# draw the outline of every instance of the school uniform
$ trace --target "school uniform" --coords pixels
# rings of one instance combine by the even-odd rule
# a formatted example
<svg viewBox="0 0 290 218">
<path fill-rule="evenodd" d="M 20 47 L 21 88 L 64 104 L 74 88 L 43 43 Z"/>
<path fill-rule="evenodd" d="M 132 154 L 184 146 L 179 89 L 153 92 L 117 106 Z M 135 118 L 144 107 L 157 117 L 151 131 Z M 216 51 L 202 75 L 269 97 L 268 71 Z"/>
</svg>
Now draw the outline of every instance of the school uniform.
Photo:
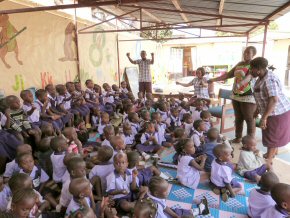
<svg viewBox="0 0 290 218">
<path fill-rule="evenodd" d="M 202 143 L 200 139 L 201 139 L 202 136 L 203 138 L 204 132 L 200 132 L 196 130 L 193 127 L 192 132 L 191 139 L 193 140 L 196 150 L 195 155 L 197 156 L 201 154 L 202 154 Z"/>
<path fill-rule="evenodd" d="M 226 184 L 231 184 L 232 187 L 235 188 L 241 187 L 241 184 L 236 181 L 238 180 L 234 179 L 233 175 L 233 169 L 227 164 L 229 163 L 218 163 L 216 159 L 212 162 L 211 169 L 211 174 L 210 181 L 216 186 L 220 188 L 222 188 L 226 186 Z"/>
<path fill-rule="evenodd" d="M 94 166 L 90 172 L 89 175 L 89 179 L 91 180 L 94 176 L 98 176 L 101 180 L 101 182 L 103 193 L 105 193 L 107 187 L 107 183 L 106 178 L 108 175 L 114 171 L 114 167 L 113 163 L 108 162 L 106 163 L 102 163 Z"/>
<path fill-rule="evenodd" d="M 151 134 L 147 133 L 143 133 L 141 137 L 141 144 L 138 144 L 136 147 L 138 151 L 142 153 L 143 152 L 150 152 L 157 151 L 160 147 L 161 146 L 157 144 L 153 144 L 153 141 L 150 141 L 149 144 L 146 145 L 145 142 L 148 141 L 151 136 L 154 136 L 158 142 L 158 134 L 159 133 L 155 132 Z"/>
<path fill-rule="evenodd" d="M 4 185 L 3 189 L 0 193 L 0 211 L 4 211 L 3 212 L 7 210 L 7 208 L 9 201 L 12 196 L 11 190 L 10 189 L 8 185 Z"/>
<path fill-rule="evenodd" d="M 64 95 L 58 95 L 57 98 L 57 104 L 59 105 L 63 105 L 63 108 L 70 113 L 73 113 L 68 116 L 71 118 L 73 117 L 73 114 L 79 114 L 79 111 L 75 109 L 72 109 L 71 104 L 72 104 L 72 100 L 71 96 L 68 92 Z"/>
<path fill-rule="evenodd" d="M 142 169 L 137 169 L 137 167 L 136 166 L 131 169 L 128 168 L 127 170 L 132 174 L 134 170 L 137 170 L 138 172 L 137 178 L 136 183 L 137 181 L 138 186 L 148 186 L 151 178 L 153 177 L 153 171 L 149 168 L 151 167 L 149 167 Z"/>
<path fill-rule="evenodd" d="M 73 196 L 72 195 L 69 191 L 69 187 L 71 180 L 71 179 L 69 176 L 66 181 L 63 184 L 60 197 L 59 204 L 64 207 L 68 207 L 69 204 Z"/>
<path fill-rule="evenodd" d="M 92 103 L 92 102 L 96 102 L 97 98 L 98 98 L 98 94 L 92 89 L 87 88 L 85 91 L 85 100 L 88 100 L 93 101 L 91 102 L 87 102 L 87 106 L 91 109 L 95 108 L 97 105 L 97 103 Z"/>
<path fill-rule="evenodd" d="M 112 91 L 110 92 L 105 91 L 102 93 L 103 97 L 103 103 L 104 105 L 109 104 L 113 105 L 114 103 L 114 98 L 113 94 L 114 94 Z"/>
<path fill-rule="evenodd" d="M 171 216 L 164 211 L 165 210 L 167 206 L 166 203 L 166 199 L 161 199 L 156 197 L 152 195 L 148 192 L 147 195 L 155 204 L 157 208 L 157 212 L 155 218 L 172 218 Z M 175 209 L 171 208 L 179 217 L 186 216 L 190 216 L 191 214 L 190 210 L 188 210 L 176 208 Z"/>
<path fill-rule="evenodd" d="M 86 102 L 85 104 L 84 104 L 79 101 L 83 101 L 82 93 L 75 91 L 73 92 L 74 96 L 71 100 L 71 108 L 78 111 L 82 117 L 84 117 L 90 113 L 90 110 Z"/>
<path fill-rule="evenodd" d="M 197 120 L 200 120 L 201 119 L 200 115 L 202 111 L 203 110 L 196 110 L 196 108 L 195 107 L 191 107 L 190 111 L 192 115 L 193 122 Z"/>
<path fill-rule="evenodd" d="M 276 205 L 269 207 L 262 212 L 261 217 L 264 218 L 287 218 L 289 217 L 289 213 L 284 209 L 277 205 Z"/>
<path fill-rule="evenodd" d="M 276 203 L 272 198 L 269 192 L 265 192 L 259 189 L 252 189 L 249 196 L 248 201 L 249 206 L 248 207 L 248 215 L 252 218 L 263 218 L 261 215 L 266 209 L 275 205 Z"/>
<path fill-rule="evenodd" d="M 49 177 L 45 171 L 43 170 L 38 166 L 34 166 L 31 173 L 28 175 L 30 176 L 32 180 L 33 188 L 38 191 L 40 187 L 41 184 L 47 182 L 49 179 Z M 23 169 L 20 169 L 19 173 L 23 173 L 28 174 L 24 172 Z"/>
<path fill-rule="evenodd" d="M 19 145 L 24 144 L 13 134 L 12 134 L 5 130 L 2 130 L 0 125 L 0 155 L 7 158 L 9 161 L 14 159 L 16 154 L 16 150 Z"/>
<path fill-rule="evenodd" d="M 162 122 L 168 122 L 169 114 L 168 112 L 162 111 L 160 109 L 156 109 L 158 110 L 156 111 L 160 113 Z"/>
<path fill-rule="evenodd" d="M 20 171 L 20 168 L 18 164 L 15 160 L 15 159 L 10 162 L 6 164 L 5 173 L 4 171 L 3 177 L 8 178 L 12 177 L 12 175 Z"/>
<path fill-rule="evenodd" d="M 65 216 L 66 218 L 70 216 L 72 214 L 78 210 L 86 208 L 83 205 L 78 202 L 78 200 L 73 197 L 70 202 L 67 208 Z M 85 196 L 86 203 L 88 207 L 91 207 L 91 203 L 90 198 L 86 197 Z"/>
<path fill-rule="evenodd" d="M 177 177 L 180 183 L 183 185 L 193 189 L 196 189 L 199 183 L 200 179 L 200 173 L 197 169 L 192 166 L 190 166 L 192 160 L 194 160 L 194 158 L 190 156 L 186 155 L 179 157 L 179 159 L 177 167 Z"/>
<path fill-rule="evenodd" d="M 131 124 L 132 132 L 135 136 L 140 130 L 140 124 L 138 123 L 128 122 Z"/>
<path fill-rule="evenodd" d="M 212 126 L 210 121 L 207 121 L 203 120 L 205 127 L 205 132 L 209 132 L 208 131 Z"/>
<path fill-rule="evenodd" d="M 121 92 L 127 94 L 129 92 L 127 88 L 122 88 L 121 86 L 120 90 Z"/>
<path fill-rule="evenodd" d="M 128 134 L 123 134 L 122 137 L 124 141 L 125 144 L 130 146 L 134 144 L 135 144 L 135 136 L 133 134 L 127 135 Z"/>
<path fill-rule="evenodd" d="M 183 126 L 185 131 L 185 135 L 188 137 L 190 137 L 190 135 L 192 132 L 193 127 L 193 123 L 189 123 L 189 124 L 185 122 L 184 122 Z"/>
<path fill-rule="evenodd" d="M 189 112 L 187 111 L 183 108 L 182 108 L 179 113 L 179 118 L 182 122 L 183 120 L 183 116 L 186 112 L 187 113 Z"/>
<path fill-rule="evenodd" d="M 109 140 L 105 139 L 101 144 L 101 146 L 108 146 L 112 148 L 113 150 L 113 147 L 110 142 Z"/>
<path fill-rule="evenodd" d="M 28 119 L 28 120 L 31 124 L 32 128 L 39 127 L 41 126 L 40 116 L 40 112 L 38 108 L 35 108 L 32 114 L 30 115 L 27 114 L 32 108 L 32 106 L 36 107 L 36 104 L 34 103 L 30 104 L 26 103 L 23 103 L 23 107 L 22 108 L 26 114 Z"/>
<path fill-rule="evenodd" d="M 101 121 L 99 125 L 98 124 L 98 129 L 97 129 L 99 134 L 102 135 L 104 132 L 104 128 L 107 126 L 111 126 L 111 124 L 110 123 L 106 124 L 102 124 Z"/>
<path fill-rule="evenodd" d="M 91 121 L 92 125 L 94 128 L 98 128 L 99 122 L 99 117 L 94 115 L 91 116 Z"/>
<path fill-rule="evenodd" d="M 170 125 L 171 132 L 172 131 L 176 130 L 174 129 L 181 126 L 181 122 L 179 117 L 175 117 L 171 115 L 169 117 L 170 121 L 169 119 Z"/>
<path fill-rule="evenodd" d="M 65 156 L 65 152 L 58 153 L 54 152 L 53 152 L 50 157 L 52 163 L 53 171 L 53 179 L 56 183 L 60 183 L 62 180 L 62 178 L 65 173 L 67 169 L 63 162 Z"/>
</svg>

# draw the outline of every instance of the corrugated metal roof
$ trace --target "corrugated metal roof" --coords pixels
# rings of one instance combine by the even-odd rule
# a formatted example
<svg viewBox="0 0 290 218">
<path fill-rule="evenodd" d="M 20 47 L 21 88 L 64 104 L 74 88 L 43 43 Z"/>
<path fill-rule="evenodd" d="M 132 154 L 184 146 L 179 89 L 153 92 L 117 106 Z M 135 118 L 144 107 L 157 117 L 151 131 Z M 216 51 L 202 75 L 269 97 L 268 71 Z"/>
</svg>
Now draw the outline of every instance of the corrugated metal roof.
<svg viewBox="0 0 290 218">
<path fill-rule="evenodd" d="M 145 22 L 159 23 L 168 24 L 172 28 L 176 27 L 176 22 L 183 26 L 202 27 L 215 30 L 222 31 L 222 30 L 232 32 L 244 34 L 251 31 L 259 25 L 264 25 L 268 20 L 272 20 L 290 11 L 290 0 L 273 0 L 269 1 L 265 0 L 161 0 L 157 1 L 148 1 L 126 4 L 127 5 L 121 3 L 116 11 L 116 6 L 106 6 L 106 9 L 117 15 L 119 15 L 132 11 L 137 8 L 142 8 L 142 13 L 143 27 L 150 24 Z M 133 19 L 140 20 L 140 12 L 135 12 L 125 17 Z"/>
</svg>

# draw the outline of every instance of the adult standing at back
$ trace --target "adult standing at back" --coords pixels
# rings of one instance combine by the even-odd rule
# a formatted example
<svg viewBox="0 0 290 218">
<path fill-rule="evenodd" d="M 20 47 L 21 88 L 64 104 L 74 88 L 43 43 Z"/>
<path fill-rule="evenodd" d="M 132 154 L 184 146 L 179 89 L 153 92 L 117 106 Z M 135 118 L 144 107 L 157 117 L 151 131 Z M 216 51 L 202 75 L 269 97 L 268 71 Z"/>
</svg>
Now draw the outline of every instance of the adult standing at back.
<svg viewBox="0 0 290 218">
<path fill-rule="evenodd" d="M 243 61 L 240 62 L 235 66 L 227 73 L 219 77 L 208 80 L 208 83 L 220 81 L 223 81 L 230 78 L 234 78 L 234 82 L 232 90 L 232 102 L 234 110 L 235 116 L 235 139 L 231 141 L 234 143 L 240 143 L 242 138 L 243 126 L 244 121 L 246 121 L 247 127 L 247 134 L 251 136 L 255 136 L 255 132 L 256 128 L 255 124 L 254 113 L 256 110 L 256 105 L 252 90 L 251 81 L 247 82 L 244 86 L 240 86 L 240 82 L 244 80 L 249 74 L 250 62 L 256 54 L 256 48 L 253 46 L 249 46 L 244 50 L 243 57 Z"/>
<path fill-rule="evenodd" d="M 146 55 L 146 51 L 142 50 L 140 54 L 141 58 L 141 59 L 136 60 L 132 60 L 130 56 L 130 53 L 127 53 L 127 56 L 129 60 L 132 64 L 138 64 L 139 70 L 139 92 L 143 92 L 143 96 L 145 96 L 145 92 L 148 93 L 152 93 L 152 78 L 151 74 L 150 65 L 154 64 L 154 53 L 151 53 L 151 60 L 146 58 L 147 54 Z"/>
</svg>

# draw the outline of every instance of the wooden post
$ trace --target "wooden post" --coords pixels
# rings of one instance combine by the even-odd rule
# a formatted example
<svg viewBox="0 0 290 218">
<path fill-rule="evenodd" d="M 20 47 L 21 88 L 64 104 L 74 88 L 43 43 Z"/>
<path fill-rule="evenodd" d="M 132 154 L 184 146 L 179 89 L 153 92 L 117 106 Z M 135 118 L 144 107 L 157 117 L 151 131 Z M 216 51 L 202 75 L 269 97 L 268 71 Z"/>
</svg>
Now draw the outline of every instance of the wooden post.
<svg viewBox="0 0 290 218">
<path fill-rule="evenodd" d="M 262 57 L 266 56 L 265 55 L 265 51 L 266 45 L 267 36 L 268 22 L 265 26 L 264 33 L 263 45 L 262 52 Z"/>
<path fill-rule="evenodd" d="M 77 14 L 76 12 L 77 8 L 75 8 L 74 15 L 74 21 L 75 29 L 75 33 L 76 41 L 75 39 L 76 46 L 76 50 L 77 66 L 77 75 L 79 83 L 81 81 L 80 70 L 80 62 L 79 53 L 78 38 L 78 33 L 77 18 Z"/>
</svg>

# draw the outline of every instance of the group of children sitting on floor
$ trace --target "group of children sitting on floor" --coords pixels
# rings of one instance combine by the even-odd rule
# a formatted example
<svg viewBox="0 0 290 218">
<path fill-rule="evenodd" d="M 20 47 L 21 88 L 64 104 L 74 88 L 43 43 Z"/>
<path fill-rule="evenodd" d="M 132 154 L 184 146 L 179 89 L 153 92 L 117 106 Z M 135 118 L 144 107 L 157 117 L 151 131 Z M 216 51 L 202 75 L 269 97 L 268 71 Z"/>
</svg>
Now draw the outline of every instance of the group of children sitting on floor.
<svg viewBox="0 0 290 218">
<path fill-rule="evenodd" d="M 193 189 L 198 187 L 200 180 L 200 171 L 208 172 L 211 190 L 225 201 L 239 193 L 243 187 L 233 176 L 234 171 L 249 180 L 258 184 L 260 188 L 251 190 L 249 201 L 249 216 L 254 217 L 271 218 L 288 217 L 290 210 L 290 185 L 281 183 L 273 172 L 271 163 L 264 161 L 256 147 L 256 140 L 250 136 L 245 136 L 242 141 L 243 145 L 237 165 L 232 162 L 233 148 L 226 138 L 219 134 L 218 130 L 212 127 L 211 115 L 208 111 L 208 102 L 201 99 L 185 99 L 182 93 L 178 99 L 165 99 L 163 95 L 156 100 L 149 94 L 138 93 L 138 100 L 127 88 L 127 83 L 123 81 L 120 88 L 116 85 L 103 84 L 102 88 L 87 79 L 85 92 L 79 82 L 68 82 L 64 85 L 50 85 L 36 91 L 35 96 L 28 90 L 21 91 L 22 104 L 17 96 L 11 95 L 0 101 L 1 130 L 0 139 L 1 147 L 0 151 L 1 161 L 7 161 L 4 174 L 0 178 L 0 217 L 19 217 L 23 218 L 42 217 L 105 217 L 112 218 L 124 215 L 137 218 L 193 217 L 200 214 L 209 214 L 205 197 L 198 203 L 199 210 L 172 209 L 166 205 L 169 183 L 176 182 Z M 161 172 L 157 166 L 163 151 L 170 148 L 176 151 L 173 161 L 177 169 L 177 178 L 173 178 Z M 97 137 L 92 137 L 97 131 Z"/>
</svg>

